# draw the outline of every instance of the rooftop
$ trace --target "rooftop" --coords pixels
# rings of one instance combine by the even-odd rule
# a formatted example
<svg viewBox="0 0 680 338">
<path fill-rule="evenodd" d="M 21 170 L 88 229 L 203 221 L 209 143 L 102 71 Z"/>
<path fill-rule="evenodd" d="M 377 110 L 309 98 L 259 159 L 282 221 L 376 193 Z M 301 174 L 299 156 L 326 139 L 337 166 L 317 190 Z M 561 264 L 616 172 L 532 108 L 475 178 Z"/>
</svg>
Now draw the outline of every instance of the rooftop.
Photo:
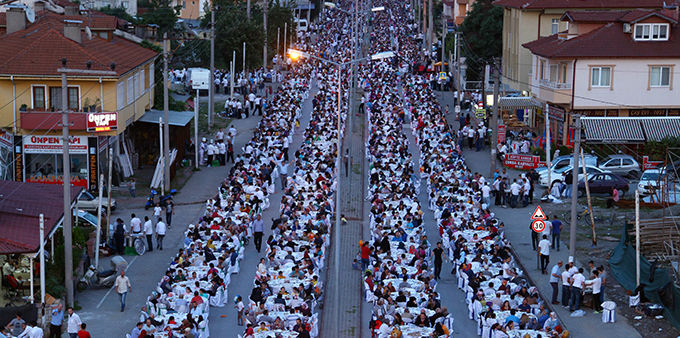
<svg viewBox="0 0 680 338">
<path fill-rule="evenodd" d="M 499 0 L 494 2 L 494 5 L 520 9 L 552 9 L 563 8 L 586 9 L 624 9 L 647 8 L 662 8 L 666 5 L 672 4 L 674 0 L 585 0 Z"/>
</svg>

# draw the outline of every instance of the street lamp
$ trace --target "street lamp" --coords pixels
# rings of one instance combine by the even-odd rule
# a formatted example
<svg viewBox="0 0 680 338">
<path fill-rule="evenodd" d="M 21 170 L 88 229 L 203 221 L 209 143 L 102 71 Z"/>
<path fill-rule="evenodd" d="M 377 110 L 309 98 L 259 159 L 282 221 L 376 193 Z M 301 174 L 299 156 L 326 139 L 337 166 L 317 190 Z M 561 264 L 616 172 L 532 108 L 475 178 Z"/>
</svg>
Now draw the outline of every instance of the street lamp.
<svg viewBox="0 0 680 338">
<path fill-rule="evenodd" d="M 341 63 L 327 59 L 305 52 L 293 49 L 288 49 L 287 52 L 291 59 L 295 60 L 302 57 L 315 59 L 327 63 L 331 64 L 337 67 L 338 75 L 338 91 L 337 114 L 337 151 L 336 162 L 337 178 L 335 215 L 336 213 L 334 236 L 335 253 L 334 257 L 335 265 L 335 285 L 334 294 L 336 301 L 339 299 L 339 278 L 340 257 L 339 253 L 340 239 L 339 232 L 341 224 L 340 209 L 340 186 L 341 146 L 340 142 L 341 130 L 341 68 L 346 65 L 360 62 L 366 60 L 379 60 L 393 57 L 395 54 L 391 51 L 377 53 L 370 56 Z M 336 318 L 340 318 L 339 306 L 335 306 Z M 326 5 L 331 4 L 327 2 Z"/>
</svg>

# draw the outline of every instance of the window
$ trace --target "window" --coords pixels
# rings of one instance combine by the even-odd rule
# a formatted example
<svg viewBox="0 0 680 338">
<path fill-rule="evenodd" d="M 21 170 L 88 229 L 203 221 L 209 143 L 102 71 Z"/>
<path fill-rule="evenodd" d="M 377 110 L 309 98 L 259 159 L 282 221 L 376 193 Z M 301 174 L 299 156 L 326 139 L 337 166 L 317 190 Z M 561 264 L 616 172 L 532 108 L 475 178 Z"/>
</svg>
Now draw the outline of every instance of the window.
<svg viewBox="0 0 680 338">
<path fill-rule="evenodd" d="M 621 159 L 613 159 L 611 160 L 604 165 L 607 167 L 617 167 L 621 166 Z"/>
<path fill-rule="evenodd" d="M 551 82 L 558 83 L 559 81 L 558 65 L 557 64 L 553 64 L 549 66 L 550 70 L 550 74 L 549 74 Z"/>
<path fill-rule="evenodd" d="M 182 9 L 186 9 L 186 1 L 182 1 Z"/>
<path fill-rule="evenodd" d="M 127 80 L 127 104 L 131 104 L 134 100 L 134 81 L 133 76 L 130 76 Z"/>
<path fill-rule="evenodd" d="M 69 87 L 67 88 L 68 98 L 68 109 L 74 111 L 78 111 L 80 108 L 79 91 L 77 87 Z"/>
<path fill-rule="evenodd" d="M 650 68 L 650 87 L 666 87 L 670 86 L 670 67 L 655 66 Z"/>
<path fill-rule="evenodd" d="M 541 80 L 545 79 L 545 73 L 544 75 L 545 69 L 545 61 L 543 60 L 540 61 L 539 70 L 539 79 Z"/>
<path fill-rule="evenodd" d="M 119 110 L 123 108 L 125 104 L 125 82 L 121 82 L 117 84 L 117 109 Z"/>
<path fill-rule="evenodd" d="M 149 88 L 153 88 L 154 86 L 155 67 L 155 66 L 152 62 L 150 65 L 149 78 Z"/>
<path fill-rule="evenodd" d="M 551 35 L 556 34 L 558 33 L 559 29 L 559 19 L 552 19 L 551 31 Z"/>
<path fill-rule="evenodd" d="M 611 68 L 609 67 L 593 67 L 591 70 L 591 87 L 610 87 Z"/>
<path fill-rule="evenodd" d="M 669 24 L 635 24 L 635 40 L 668 40 L 668 36 Z"/>
<path fill-rule="evenodd" d="M 50 108 L 56 110 L 61 110 L 62 108 L 62 94 L 61 87 L 50 87 Z"/>
<path fill-rule="evenodd" d="M 622 158 L 622 165 L 625 166 L 629 166 L 634 165 L 634 164 L 633 160 L 628 158 L 624 158 L 623 160 Z"/>
<path fill-rule="evenodd" d="M 43 110 L 45 109 L 45 87 L 41 86 L 34 86 L 33 89 L 33 100 L 32 109 Z"/>
<path fill-rule="evenodd" d="M 140 73 L 139 82 L 138 80 L 140 94 L 145 92 L 145 79 L 146 81 L 145 75 L 145 71 L 143 68 Z"/>
<path fill-rule="evenodd" d="M 122 1 L 122 7 L 126 9 L 130 8 L 129 7 L 129 1 Z"/>
<path fill-rule="evenodd" d="M 139 97 L 141 94 L 141 87 L 140 74 L 138 73 L 137 72 L 134 76 L 135 94 L 135 99 L 139 98 Z"/>
</svg>

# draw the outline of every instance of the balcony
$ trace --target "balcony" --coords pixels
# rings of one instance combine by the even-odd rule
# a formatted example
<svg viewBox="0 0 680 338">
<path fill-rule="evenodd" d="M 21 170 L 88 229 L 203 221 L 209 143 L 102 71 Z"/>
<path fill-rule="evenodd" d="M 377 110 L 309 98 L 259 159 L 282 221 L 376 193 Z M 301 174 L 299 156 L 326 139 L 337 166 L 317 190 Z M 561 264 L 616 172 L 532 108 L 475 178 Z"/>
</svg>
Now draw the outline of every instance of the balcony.
<svg viewBox="0 0 680 338">
<path fill-rule="evenodd" d="M 541 79 L 540 81 L 540 85 L 547 88 L 559 90 L 563 89 L 567 89 L 570 90 L 571 88 L 571 84 L 569 83 L 561 83 L 555 82 L 545 79 Z"/>
<path fill-rule="evenodd" d="M 62 114 L 61 112 L 55 112 L 31 110 L 26 112 L 22 111 L 20 113 L 20 125 L 22 129 L 55 130 L 61 130 Z M 86 130 L 87 113 L 77 112 L 68 113 L 68 119 L 71 124 L 70 129 L 77 130 Z"/>
</svg>

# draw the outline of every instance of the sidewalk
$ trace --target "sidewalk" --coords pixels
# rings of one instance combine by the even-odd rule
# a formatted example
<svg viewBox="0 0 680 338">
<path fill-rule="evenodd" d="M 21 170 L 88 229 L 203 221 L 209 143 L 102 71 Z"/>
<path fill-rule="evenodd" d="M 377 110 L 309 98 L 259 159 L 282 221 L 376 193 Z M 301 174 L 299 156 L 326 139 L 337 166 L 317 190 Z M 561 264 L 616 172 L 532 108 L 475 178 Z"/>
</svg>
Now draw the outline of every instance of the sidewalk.
<svg viewBox="0 0 680 338">
<path fill-rule="evenodd" d="M 592 309 L 582 308 L 587 314 L 583 317 L 571 317 L 569 310 L 564 308 L 560 305 L 550 305 L 552 288 L 549 282 L 549 275 L 541 274 L 541 270 L 536 268 L 536 253 L 531 246 L 531 231 L 529 227 L 531 220 L 531 216 L 537 205 L 540 205 L 540 199 L 534 197 L 534 203 L 524 208 L 502 208 L 492 205 L 490 209 L 500 221 L 505 223 L 505 233 L 519 259 L 527 269 L 523 272 L 534 281 L 547 305 L 555 311 L 564 327 L 569 330 L 573 337 L 587 337 L 591 338 L 602 337 L 641 337 L 624 316 L 617 316 L 617 323 L 602 323 L 600 314 L 594 314 Z M 478 172 L 487 178 L 490 170 L 490 151 L 488 147 L 484 150 L 477 152 L 464 147 L 463 152 L 467 164 L 472 172 Z M 562 237 L 560 251 L 551 250 L 549 270 L 559 261 L 568 262 L 569 249 L 565 243 L 570 239 Z M 439 93 L 440 102 L 444 106 L 448 104 L 453 107 L 453 94 L 445 91 L 443 102 L 441 98 L 441 91 Z M 455 119 L 455 113 L 447 115 L 447 122 L 458 129 L 458 123 Z M 517 178 L 523 172 L 510 169 L 506 169 L 510 178 Z M 575 266 L 580 267 L 587 267 L 586 263 L 575 260 Z M 543 190 L 543 187 L 538 187 L 534 195 L 539 197 Z M 610 290 L 616 282 L 614 279 L 608 282 Z M 619 308 L 628 304 L 616 304 Z M 497 164 L 498 169 L 503 168 L 501 164 Z M 558 297 L 561 301 L 561 289 Z M 562 227 L 570 226 L 566 223 Z"/>
</svg>

